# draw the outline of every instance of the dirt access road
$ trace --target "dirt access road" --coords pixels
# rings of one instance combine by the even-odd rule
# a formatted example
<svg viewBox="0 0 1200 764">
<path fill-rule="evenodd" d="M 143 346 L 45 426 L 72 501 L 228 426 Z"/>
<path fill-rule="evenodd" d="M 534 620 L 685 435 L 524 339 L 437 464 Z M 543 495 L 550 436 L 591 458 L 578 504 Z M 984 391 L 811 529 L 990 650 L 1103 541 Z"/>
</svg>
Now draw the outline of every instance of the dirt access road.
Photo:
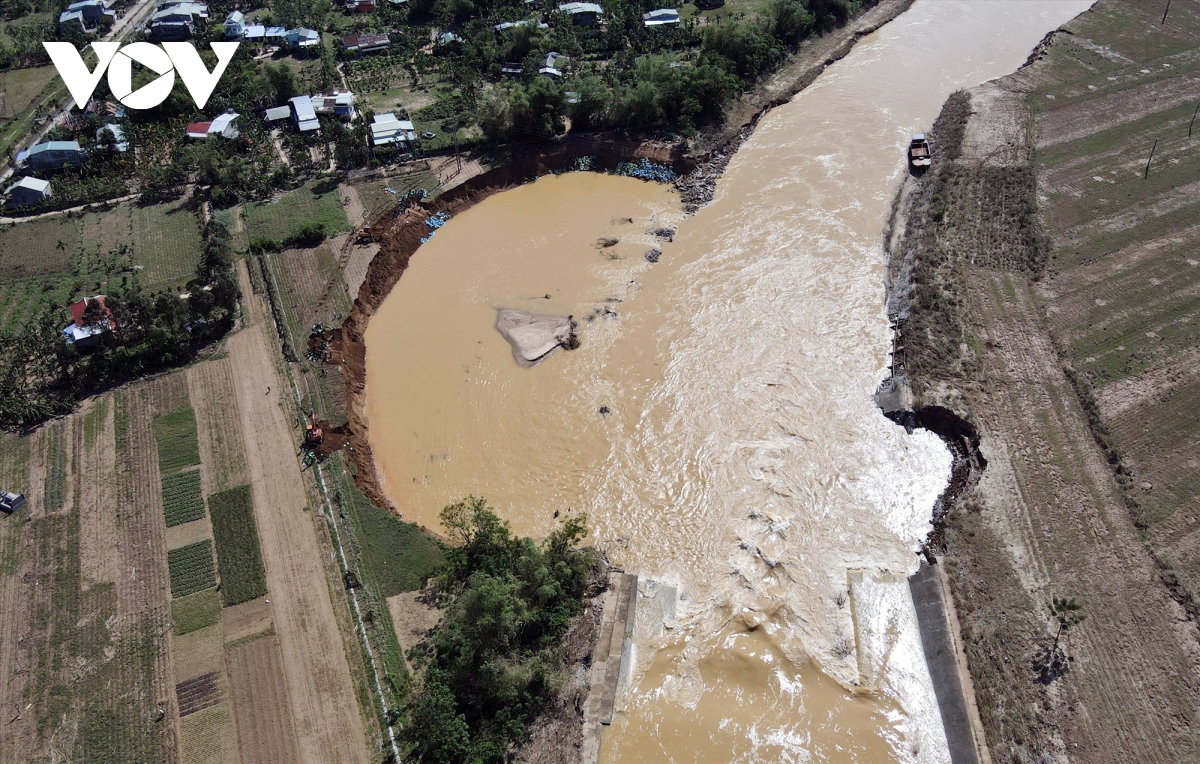
<svg viewBox="0 0 1200 764">
<path fill-rule="evenodd" d="M 239 263 L 239 279 L 246 306 L 246 326 L 228 341 L 228 349 L 245 442 L 245 449 L 271 602 L 274 612 L 300 760 L 320 764 L 328 762 L 368 762 L 365 730 L 347 656 L 348 647 L 339 630 L 321 557 L 322 552 L 315 525 L 317 516 L 309 509 L 304 481 L 296 458 L 296 433 L 283 409 L 281 395 L 288 383 L 280 377 L 273 361 L 277 352 L 265 307 L 252 291 L 245 263 Z"/>
</svg>

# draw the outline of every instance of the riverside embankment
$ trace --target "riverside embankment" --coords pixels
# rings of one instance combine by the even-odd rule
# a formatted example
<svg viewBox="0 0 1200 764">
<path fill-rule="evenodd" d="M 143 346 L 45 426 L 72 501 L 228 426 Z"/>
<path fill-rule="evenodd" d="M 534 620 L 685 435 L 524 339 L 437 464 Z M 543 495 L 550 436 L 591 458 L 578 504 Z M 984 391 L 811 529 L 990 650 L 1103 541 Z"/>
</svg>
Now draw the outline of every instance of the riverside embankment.
<svg viewBox="0 0 1200 764">
<path fill-rule="evenodd" d="M 891 243 L 892 317 L 901 323 L 899 376 L 911 391 L 908 406 L 950 412 L 956 421 L 969 422 L 980 465 L 948 501 L 931 545 L 949 575 L 988 744 L 994 761 L 1179 762 L 1200 757 L 1200 735 L 1193 710 L 1200 706 L 1195 600 L 1184 581 L 1195 572 L 1195 454 L 1177 444 L 1195 441 L 1196 417 L 1179 415 L 1195 392 L 1195 225 L 1194 176 L 1200 157 L 1188 132 L 1195 105 L 1200 16 L 1194 8 L 1164 10 L 1125 0 L 1103 0 L 1045 38 L 1025 64 L 1010 75 L 956 94 L 946 102 L 933 132 L 940 162 L 921 180 L 908 180 L 898 196 Z M 1085 619 L 1063 635 L 1051 606 L 1056 598 L 1076 600 Z M 1157 139 L 1158 151 L 1151 167 L 1145 160 Z"/>
</svg>

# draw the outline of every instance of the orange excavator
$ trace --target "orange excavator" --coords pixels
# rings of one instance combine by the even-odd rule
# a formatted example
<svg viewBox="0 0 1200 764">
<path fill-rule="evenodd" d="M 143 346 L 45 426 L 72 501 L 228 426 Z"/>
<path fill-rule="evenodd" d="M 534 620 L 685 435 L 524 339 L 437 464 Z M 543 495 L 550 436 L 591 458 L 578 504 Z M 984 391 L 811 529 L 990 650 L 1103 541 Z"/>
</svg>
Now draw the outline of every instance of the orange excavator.
<svg viewBox="0 0 1200 764">
<path fill-rule="evenodd" d="M 317 422 L 314 411 L 310 409 L 310 421 L 306 424 L 305 431 L 305 439 L 304 443 L 307 448 L 314 448 L 320 445 L 323 439 L 323 432 Z"/>
</svg>

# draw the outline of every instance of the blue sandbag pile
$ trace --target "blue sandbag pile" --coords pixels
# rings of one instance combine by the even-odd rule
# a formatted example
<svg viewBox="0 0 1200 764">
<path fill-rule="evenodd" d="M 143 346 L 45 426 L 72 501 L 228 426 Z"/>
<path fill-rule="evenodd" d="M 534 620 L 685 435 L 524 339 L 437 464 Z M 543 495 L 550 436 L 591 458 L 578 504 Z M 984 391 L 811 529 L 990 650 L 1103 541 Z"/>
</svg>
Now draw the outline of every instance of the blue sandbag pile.
<svg viewBox="0 0 1200 764">
<path fill-rule="evenodd" d="M 626 162 L 621 162 L 617 167 L 614 174 L 622 176 L 638 178 L 643 180 L 664 183 L 670 183 L 677 179 L 677 175 L 669 166 L 653 162 L 643 157 L 638 163 Z"/>
<path fill-rule="evenodd" d="M 450 218 L 449 214 L 444 212 L 438 211 L 425 220 L 425 224 L 432 230 L 428 235 L 420 239 L 420 243 L 427 243 L 435 234 L 437 229 L 442 228 Z"/>
</svg>

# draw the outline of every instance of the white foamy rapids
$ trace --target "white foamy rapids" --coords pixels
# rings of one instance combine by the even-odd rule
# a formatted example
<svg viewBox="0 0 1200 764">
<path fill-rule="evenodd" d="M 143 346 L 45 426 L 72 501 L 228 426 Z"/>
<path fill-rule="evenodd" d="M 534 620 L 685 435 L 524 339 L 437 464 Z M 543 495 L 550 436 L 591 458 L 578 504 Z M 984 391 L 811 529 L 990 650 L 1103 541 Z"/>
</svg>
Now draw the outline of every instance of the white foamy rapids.
<svg viewBox="0 0 1200 764">
<path fill-rule="evenodd" d="M 743 227 L 728 231 L 711 253 L 681 271 L 673 282 L 684 290 L 673 302 L 695 306 L 663 329 L 671 338 L 670 363 L 664 379 L 652 393 L 635 436 L 627 444 L 620 441 L 593 504 L 623 507 L 622 513 L 592 512 L 602 520 L 595 537 L 625 540 L 610 550 L 618 562 L 635 563 L 641 574 L 676 582 L 687 599 L 678 616 L 697 635 L 717 635 L 721 619 L 732 618 L 753 627 L 762 622 L 793 661 L 810 655 L 846 685 L 859 683 L 855 660 L 837 647 L 854 636 L 848 611 L 838 604 L 849 568 L 908 573 L 916 569 L 915 551 L 929 530 L 929 509 L 949 474 L 950 455 L 936 437 L 922 431 L 910 436 L 883 417 L 870 398 L 885 372 L 879 352 L 889 341 L 887 321 L 879 310 L 863 316 L 862 305 L 878 305 L 880 251 L 865 246 L 855 257 L 821 258 L 821 251 L 838 246 L 831 238 L 808 242 L 805 225 L 755 234 L 756 222 L 743 217 Z M 687 648 L 699 657 L 712 647 L 703 639 Z M 622 548 L 638 549 L 637 560 L 620 560 Z M 728 576 L 712 576 L 715 561 L 725 564 Z"/>
</svg>

